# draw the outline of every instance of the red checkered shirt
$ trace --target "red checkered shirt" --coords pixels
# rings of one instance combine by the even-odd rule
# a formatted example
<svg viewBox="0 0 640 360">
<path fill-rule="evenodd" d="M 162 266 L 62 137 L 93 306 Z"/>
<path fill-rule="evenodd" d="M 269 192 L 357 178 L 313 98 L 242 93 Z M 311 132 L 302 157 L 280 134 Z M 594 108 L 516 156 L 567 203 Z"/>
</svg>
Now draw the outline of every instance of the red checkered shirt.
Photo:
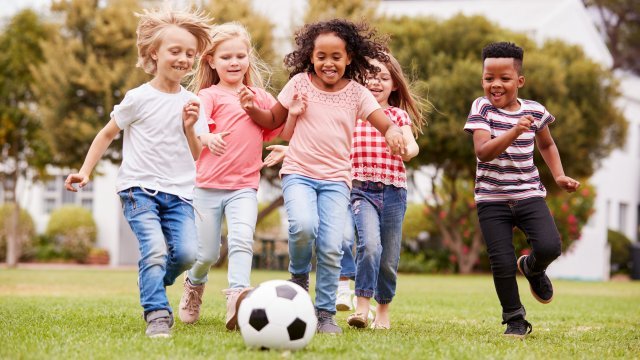
<svg viewBox="0 0 640 360">
<path fill-rule="evenodd" d="M 358 120 L 355 127 L 352 140 L 351 160 L 352 162 L 352 176 L 354 180 L 380 182 L 385 184 L 403 188 L 407 188 L 406 179 L 406 171 L 401 156 L 391 154 L 386 144 L 384 136 L 367 121 Z M 400 127 L 407 125 L 411 125 L 411 121 L 407 112 L 397 107 L 389 107 L 383 110 L 387 116 L 393 123 Z"/>
</svg>

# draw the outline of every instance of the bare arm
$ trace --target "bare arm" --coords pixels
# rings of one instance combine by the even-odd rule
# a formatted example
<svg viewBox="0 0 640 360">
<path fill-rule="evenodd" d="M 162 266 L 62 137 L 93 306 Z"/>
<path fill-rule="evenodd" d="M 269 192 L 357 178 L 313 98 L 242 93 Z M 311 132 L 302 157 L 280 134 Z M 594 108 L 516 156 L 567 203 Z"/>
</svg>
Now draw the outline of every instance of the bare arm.
<svg viewBox="0 0 640 360">
<path fill-rule="evenodd" d="M 83 164 L 79 172 L 74 174 L 70 174 L 65 181 L 65 188 L 70 191 L 76 192 L 78 190 L 73 185 L 74 183 L 78 183 L 80 188 L 84 187 L 89 182 L 89 178 L 91 173 L 98 162 L 120 130 L 113 118 L 101 129 L 94 139 L 90 147 Z"/>
<path fill-rule="evenodd" d="M 292 103 L 289 109 L 287 119 L 283 129 L 280 134 L 279 137 L 284 140 L 289 141 L 293 135 L 294 130 L 299 116 L 305 112 L 307 104 L 307 95 L 305 94 L 300 95 L 296 92 L 294 94 Z"/>
<path fill-rule="evenodd" d="M 282 125 L 287 118 L 288 114 L 288 110 L 284 108 L 278 101 L 271 109 L 267 110 L 261 109 L 255 106 L 254 99 L 255 95 L 252 90 L 245 86 L 238 94 L 240 102 L 242 107 L 252 120 L 261 127 L 266 129 L 273 130 Z"/>
<path fill-rule="evenodd" d="M 492 140 L 489 131 L 483 130 L 475 130 L 473 134 L 474 148 L 477 158 L 484 162 L 490 161 L 498 157 L 502 153 L 524 132 L 528 130 L 533 122 L 533 117 L 529 115 L 525 115 L 519 119 L 518 124 L 503 134 L 493 139 Z"/>
<path fill-rule="evenodd" d="M 551 135 L 549 128 L 545 127 L 536 134 L 536 144 L 545 162 L 549 168 L 558 186 L 568 192 L 573 192 L 577 190 L 581 183 L 565 175 L 557 147 Z"/>
<path fill-rule="evenodd" d="M 183 106 L 183 130 L 185 134 L 190 151 L 194 160 L 198 159 L 202 150 L 202 144 L 198 136 L 196 135 L 194 127 L 198 119 L 200 112 L 200 104 L 199 100 L 192 100 Z"/>
<path fill-rule="evenodd" d="M 377 109 L 369 115 L 367 119 L 380 133 L 384 135 L 388 146 L 392 154 L 397 155 L 403 155 L 407 152 L 406 145 L 406 141 L 404 138 L 402 130 L 390 120 L 389 120 L 382 109 Z"/>
<path fill-rule="evenodd" d="M 402 160 L 406 162 L 409 161 L 419 153 L 419 147 L 413 135 L 410 125 L 406 125 L 401 127 L 401 128 L 407 147 L 406 153 L 402 156 Z"/>
</svg>

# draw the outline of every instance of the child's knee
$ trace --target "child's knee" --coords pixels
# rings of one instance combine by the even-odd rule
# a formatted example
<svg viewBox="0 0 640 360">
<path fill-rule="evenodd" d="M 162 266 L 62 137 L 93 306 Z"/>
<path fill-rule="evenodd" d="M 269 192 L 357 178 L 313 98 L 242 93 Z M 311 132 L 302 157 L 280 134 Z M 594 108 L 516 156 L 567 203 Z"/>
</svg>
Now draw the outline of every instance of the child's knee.
<svg viewBox="0 0 640 360">
<path fill-rule="evenodd" d="M 506 253 L 502 254 L 497 254 L 490 256 L 490 262 L 492 271 L 495 276 L 500 277 L 508 277 L 515 276 L 517 269 L 515 258 L 513 253 Z"/>
</svg>

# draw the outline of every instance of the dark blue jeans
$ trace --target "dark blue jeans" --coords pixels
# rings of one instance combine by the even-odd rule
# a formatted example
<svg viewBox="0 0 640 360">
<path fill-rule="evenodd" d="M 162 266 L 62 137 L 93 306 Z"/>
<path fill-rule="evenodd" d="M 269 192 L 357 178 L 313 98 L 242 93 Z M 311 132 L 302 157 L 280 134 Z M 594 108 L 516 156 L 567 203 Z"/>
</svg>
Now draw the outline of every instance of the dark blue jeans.
<svg viewBox="0 0 640 360">
<path fill-rule="evenodd" d="M 476 205 L 482 233 L 486 244 L 495 286 L 503 310 L 503 314 L 514 313 L 523 307 L 520 301 L 516 279 L 517 268 L 515 251 L 513 244 L 513 228 L 517 227 L 523 231 L 532 249 L 527 262 L 528 266 L 534 272 L 544 271 L 552 261 L 561 255 L 561 243 L 558 231 L 544 198 L 538 197 L 515 201 L 481 202 Z"/>
</svg>

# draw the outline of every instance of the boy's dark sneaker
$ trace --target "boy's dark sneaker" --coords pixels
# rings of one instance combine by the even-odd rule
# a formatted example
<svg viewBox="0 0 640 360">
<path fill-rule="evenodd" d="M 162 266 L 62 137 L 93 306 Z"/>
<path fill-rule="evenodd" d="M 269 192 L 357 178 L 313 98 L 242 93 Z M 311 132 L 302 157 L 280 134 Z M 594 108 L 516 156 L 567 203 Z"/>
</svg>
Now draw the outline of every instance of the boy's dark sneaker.
<svg viewBox="0 0 640 360">
<path fill-rule="evenodd" d="M 152 311 L 146 314 L 145 319 L 147 323 L 147 326 L 145 334 L 151 338 L 167 338 L 171 336 L 170 330 L 174 322 L 172 314 L 166 310 L 159 310 L 155 311 Z"/>
<path fill-rule="evenodd" d="M 307 273 L 305 274 L 291 274 L 291 278 L 288 281 L 292 282 L 302 287 L 305 291 L 309 292 L 309 274 Z"/>
<path fill-rule="evenodd" d="M 338 334 L 342 333 L 342 329 L 338 326 L 334 318 L 334 314 L 330 312 L 322 310 L 317 310 L 317 317 L 318 321 L 317 326 L 317 333 Z"/>
<path fill-rule="evenodd" d="M 532 294 L 536 300 L 544 304 L 551 302 L 553 298 L 553 287 L 550 280 L 544 271 L 537 273 L 531 273 L 526 262 L 528 255 L 522 255 L 517 261 L 517 266 L 519 270 L 527 279 L 530 285 L 530 289 Z"/>
<path fill-rule="evenodd" d="M 506 321 L 507 327 L 506 331 L 504 332 L 504 336 L 507 336 L 522 339 L 527 335 L 532 332 L 532 326 L 529 322 L 522 318 Z"/>
</svg>

